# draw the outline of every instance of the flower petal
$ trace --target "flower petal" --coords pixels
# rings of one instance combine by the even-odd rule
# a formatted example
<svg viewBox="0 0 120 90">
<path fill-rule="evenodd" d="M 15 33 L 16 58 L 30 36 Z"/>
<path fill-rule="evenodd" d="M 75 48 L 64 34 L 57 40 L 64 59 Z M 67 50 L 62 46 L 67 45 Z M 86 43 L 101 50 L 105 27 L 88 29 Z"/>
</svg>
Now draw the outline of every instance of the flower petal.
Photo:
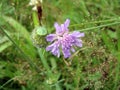
<svg viewBox="0 0 120 90">
<path fill-rule="evenodd" d="M 68 19 L 67 18 L 64 24 L 66 28 L 67 27 L 68 27 L 70 23 L 70 20 Z"/>
<path fill-rule="evenodd" d="M 82 40 L 78 39 L 77 39 L 74 44 L 75 45 L 79 47 L 82 47 Z"/>
<path fill-rule="evenodd" d="M 77 37 L 84 37 L 84 33 L 80 33 L 79 31 L 73 31 L 75 32 L 71 33 L 72 36 Z"/>
<path fill-rule="evenodd" d="M 64 23 L 64 31 L 68 31 L 67 32 L 69 31 L 68 27 L 70 23 L 70 21 L 71 20 L 67 19 L 66 20 Z"/>
<path fill-rule="evenodd" d="M 46 40 L 49 42 L 51 42 L 55 40 L 56 38 L 56 34 L 50 34 L 46 36 Z"/>
<path fill-rule="evenodd" d="M 71 51 L 74 52 L 75 52 L 75 50 L 72 46 Z"/>
<path fill-rule="evenodd" d="M 65 59 L 66 58 L 67 58 L 71 56 L 70 50 L 65 48 L 62 49 L 62 51 Z"/>
<path fill-rule="evenodd" d="M 71 49 L 66 47 L 66 46 L 67 45 L 63 43 L 62 46 L 62 52 L 65 58 L 67 58 L 71 56 L 70 50 Z"/>
<path fill-rule="evenodd" d="M 62 32 L 60 33 L 64 33 L 65 29 L 65 28 L 64 24 L 61 24 L 61 28 Z"/>
<path fill-rule="evenodd" d="M 46 47 L 46 51 L 51 51 L 54 47 L 54 43 Z"/>
<path fill-rule="evenodd" d="M 58 57 L 60 57 L 59 44 L 59 42 L 54 42 L 53 44 L 49 45 L 46 49 L 46 51 L 51 51 L 52 54 Z"/>
<path fill-rule="evenodd" d="M 61 33 L 62 30 L 60 25 L 58 23 L 54 23 L 54 28 L 55 26 L 56 32 L 57 34 Z"/>
<path fill-rule="evenodd" d="M 52 51 L 50 52 L 54 53 L 52 54 L 58 57 L 60 56 L 60 52 L 58 47 L 54 47 Z"/>
</svg>

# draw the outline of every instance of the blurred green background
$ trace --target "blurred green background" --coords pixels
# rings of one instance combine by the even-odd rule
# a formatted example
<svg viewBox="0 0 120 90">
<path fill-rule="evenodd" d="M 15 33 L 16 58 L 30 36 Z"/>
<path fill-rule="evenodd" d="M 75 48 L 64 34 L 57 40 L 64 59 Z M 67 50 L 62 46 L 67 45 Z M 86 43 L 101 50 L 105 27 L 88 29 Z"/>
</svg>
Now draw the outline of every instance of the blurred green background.
<svg viewBox="0 0 120 90">
<path fill-rule="evenodd" d="M 42 14 L 43 12 L 42 20 L 43 24 L 46 28 L 49 33 L 56 31 L 53 26 L 56 21 L 62 24 L 68 17 L 71 21 L 70 25 L 69 27 L 70 31 L 77 30 L 85 33 L 85 37 L 82 38 L 83 42 L 83 47 L 76 50 L 76 51 L 69 59 L 64 59 L 62 55 L 59 59 L 50 53 L 45 51 L 45 48 L 42 49 L 34 47 L 33 42 L 32 44 L 31 34 L 34 28 L 32 16 L 32 6 L 29 6 L 29 0 L 0 0 L 0 90 L 119 90 L 120 88 L 120 0 L 43 0 L 42 7 Z"/>
</svg>

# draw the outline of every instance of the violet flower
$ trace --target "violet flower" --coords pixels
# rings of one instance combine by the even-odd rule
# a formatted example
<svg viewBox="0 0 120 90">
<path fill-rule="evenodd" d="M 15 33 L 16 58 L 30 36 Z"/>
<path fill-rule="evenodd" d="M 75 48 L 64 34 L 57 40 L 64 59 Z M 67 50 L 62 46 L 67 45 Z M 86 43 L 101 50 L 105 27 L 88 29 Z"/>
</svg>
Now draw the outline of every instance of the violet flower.
<svg viewBox="0 0 120 90">
<path fill-rule="evenodd" d="M 84 33 L 80 33 L 79 31 L 74 31 L 71 33 L 70 33 L 68 28 L 70 21 L 69 19 L 65 19 L 67 20 L 63 23 L 65 24 L 58 25 L 60 24 L 56 23 L 55 22 L 54 26 L 56 30 L 56 33 L 54 34 L 50 34 L 46 36 L 46 39 L 47 41 L 53 43 L 47 47 L 46 50 L 49 51 L 54 55 L 58 57 L 60 57 L 60 52 L 62 52 L 65 58 L 67 58 L 71 56 L 71 52 L 75 52 L 74 46 L 75 47 L 82 47 L 82 39 L 81 41 L 80 37 L 84 37 Z"/>
</svg>

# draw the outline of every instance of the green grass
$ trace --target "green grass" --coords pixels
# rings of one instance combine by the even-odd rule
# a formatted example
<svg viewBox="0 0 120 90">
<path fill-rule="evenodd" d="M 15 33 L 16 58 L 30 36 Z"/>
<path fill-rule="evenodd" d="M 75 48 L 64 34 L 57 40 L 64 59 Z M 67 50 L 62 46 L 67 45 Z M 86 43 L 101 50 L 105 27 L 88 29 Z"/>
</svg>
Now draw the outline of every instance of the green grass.
<svg viewBox="0 0 120 90">
<path fill-rule="evenodd" d="M 43 12 L 42 23 L 43 25 L 50 34 L 55 31 L 53 26 L 56 21 L 60 23 L 64 22 L 66 18 L 69 18 L 71 21 L 69 28 L 71 32 L 72 31 L 77 30 L 85 33 L 85 37 L 82 38 L 83 42 L 83 47 L 77 49 L 75 53 L 74 52 L 70 58 L 66 59 L 62 56 L 58 58 L 54 56 L 50 53 L 45 51 L 45 47 L 41 48 L 35 46 L 32 42 L 31 36 L 35 27 L 39 25 L 36 17 L 36 13 L 32 11 L 32 6 L 28 6 L 29 0 L 0 0 L 0 90 L 60 90 L 120 90 L 120 29 L 119 31 L 120 25 L 120 0 L 51 0 L 43 0 L 42 7 L 42 14 Z M 45 43 L 43 39 L 40 43 L 43 44 Z M 40 38 L 44 39 L 44 36 L 40 37 Z"/>
</svg>

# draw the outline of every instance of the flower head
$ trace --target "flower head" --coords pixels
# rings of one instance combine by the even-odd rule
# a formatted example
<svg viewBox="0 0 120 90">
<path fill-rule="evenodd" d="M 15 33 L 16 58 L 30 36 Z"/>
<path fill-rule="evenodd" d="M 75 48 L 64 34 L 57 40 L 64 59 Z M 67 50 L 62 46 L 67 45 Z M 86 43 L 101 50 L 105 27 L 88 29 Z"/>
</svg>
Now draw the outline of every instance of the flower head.
<svg viewBox="0 0 120 90">
<path fill-rule="evenodd" d="M 71 52 L 75 52 L 74 46 L 75 48 L 75 46 L 78 47 L 82 47 L 82 40 L 79 38 L 84 37 L 84 33 L 80 33 L 79 31 L 74 31 L 71 33 L 70 33 L 68 28 L 70 21 L 69 19 L 65 19 L 67 20 L 63 23 L 65 24 L 58 25 L 60 24 L 56 23 L 55 22 L 54 26 L 56 30 L 56 33 L 54 34 L 50 34 L 46 36 L 46 39 L 47 41 L 53 43 L 46 48 L 47 51 L 51 51 L 52 54 L 58 57 L 60 57 L 60 52 L 62 51 L 63 54 L 65 58 L 67 58 L 71 56 Z"/>
</svg>

